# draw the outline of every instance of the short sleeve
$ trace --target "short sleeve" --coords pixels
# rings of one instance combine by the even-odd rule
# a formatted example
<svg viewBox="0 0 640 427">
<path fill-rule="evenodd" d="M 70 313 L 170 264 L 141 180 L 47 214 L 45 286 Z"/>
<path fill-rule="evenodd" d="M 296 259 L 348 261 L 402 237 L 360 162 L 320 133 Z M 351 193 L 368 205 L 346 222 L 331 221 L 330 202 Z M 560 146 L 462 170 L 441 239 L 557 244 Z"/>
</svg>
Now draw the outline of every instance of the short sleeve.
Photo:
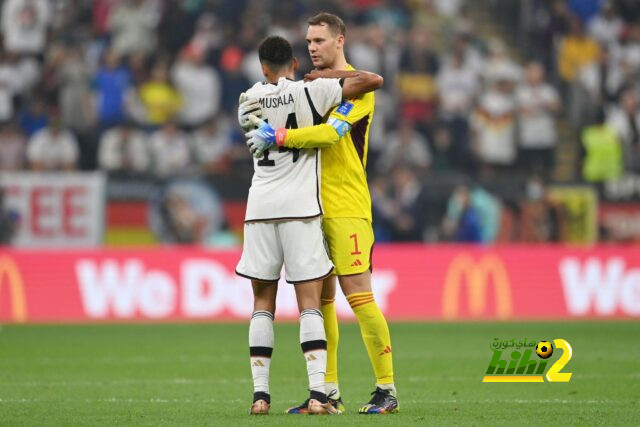
<svg viewBox="0 0 640 427">
<path fill-rule="evenodd" d="M 342 99 L 342 86 L 339 79 L 320 78 L 304 84 L 304 87 L 316 111 L 322 116 L 326 115 L 330 110 L 333 107 L 339 104 Z"/>
</svg>

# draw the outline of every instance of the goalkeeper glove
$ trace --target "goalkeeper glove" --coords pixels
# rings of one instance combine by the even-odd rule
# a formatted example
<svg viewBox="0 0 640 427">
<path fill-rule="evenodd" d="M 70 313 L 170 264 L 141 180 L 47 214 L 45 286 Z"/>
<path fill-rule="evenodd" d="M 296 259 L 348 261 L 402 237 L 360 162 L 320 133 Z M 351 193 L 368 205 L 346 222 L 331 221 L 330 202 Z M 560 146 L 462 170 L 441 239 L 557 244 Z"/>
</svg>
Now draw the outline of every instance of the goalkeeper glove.
<svg viewBox="0 0 640 427">
<path fill-rule="evenodd" d="M 239 100 L 238 115 L 238 121 L 242 129 L 246 132 L 254 129 L 254 125 L 249 121 L 249 115 L 253 115 L 258 118 L 262 118 L 263 114 L 260 104 L 258 99 L 251 99 L 243 92 L 240 96 Z"/>
<path fill-rule="evenodd" d="M 247 119 L 255 129 L 245 134 L 247 141 L 246 143 L 254 157 L 259 158 L 271 147 L 277 144 L 281 147 L 284 143 L 286 135 L 286 128 L 275 129 L 265 121 L 251 114 L 250 114 Z"/>
</svg>

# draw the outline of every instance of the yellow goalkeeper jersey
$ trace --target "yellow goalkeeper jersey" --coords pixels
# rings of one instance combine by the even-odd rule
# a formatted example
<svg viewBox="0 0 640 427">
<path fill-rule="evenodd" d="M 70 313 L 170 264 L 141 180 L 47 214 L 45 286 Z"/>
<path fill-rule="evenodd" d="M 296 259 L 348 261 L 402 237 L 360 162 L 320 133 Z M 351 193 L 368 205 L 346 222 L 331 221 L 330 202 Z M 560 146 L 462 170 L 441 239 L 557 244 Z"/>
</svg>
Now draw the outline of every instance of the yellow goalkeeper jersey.
<svg viewBox="0 0 640 427">
<path fill-rule="evenodd" d="M 358 218 L 365 218 L 371 221 L 371 200 L 366 177 L 366 168 L 370 127 L 374 112 L 375 95 L 372 91 L 356 98 L 345 100 L 339 105 L 333 109 L 329 116 L 348 122 L 351 126 L 351 131 L 345 134 L 337 143 L 322 149 L 321 162 L 321 194 L 324 213 L 325 218 L 351 217 Z M 349 65 L 350 70 L 354 69 Z"/>
</svg>

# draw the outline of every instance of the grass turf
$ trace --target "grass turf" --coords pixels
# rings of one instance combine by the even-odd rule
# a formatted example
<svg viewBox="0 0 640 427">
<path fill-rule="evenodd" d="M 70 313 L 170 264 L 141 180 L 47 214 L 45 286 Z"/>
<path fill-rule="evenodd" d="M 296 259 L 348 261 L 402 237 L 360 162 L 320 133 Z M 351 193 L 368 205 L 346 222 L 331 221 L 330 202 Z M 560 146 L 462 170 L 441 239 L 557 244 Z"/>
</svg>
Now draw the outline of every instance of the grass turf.
<svg viewBox="0 0 640 427">
<path fill-rule="evenodd" d="M 398 323 L 390 325 L 394 347 L 395 371 L 401 409 L 399 415 L 365 416 L 356 414 L 357 407 L 368 399 L 373 387 L 372 373 L 356 324 L 342 324 L 339 361 L 343 396 L 348 413 L 337 417 L 284 416 L 284 409 L 306 398 L 306 377 L 304 363 L 299 350 L 297 324 L 284 324 L 276 326 L 276 345 L 272 365 L 272 414 L 267 417 L 249 417 L 247 413 L 252 393 L 247 345 L 247 325 L 233 324 L 30 326 L 3 326 L 0 330 L 0 425 L 288 425 L 311 424 L 364 425 L 374 423 L 382 425 L 450 424 L 467 425 L 503 425 L 553 423 L 577 425 L 637 425 L 640 421 L 640 322 L 581 323 L 492 323 L 460 324 Z M 504 339 L 519 338 L 566 339 L 573 347 L 573 357 L 563 372 L 573 372 L 570 383 L 516 384 L 489 384 L 481 382 L 492 354 L 488 346 L 496 336 Z M 560 356 L 557 351 L 550 360 L 555 361 Z"/>
</svg>

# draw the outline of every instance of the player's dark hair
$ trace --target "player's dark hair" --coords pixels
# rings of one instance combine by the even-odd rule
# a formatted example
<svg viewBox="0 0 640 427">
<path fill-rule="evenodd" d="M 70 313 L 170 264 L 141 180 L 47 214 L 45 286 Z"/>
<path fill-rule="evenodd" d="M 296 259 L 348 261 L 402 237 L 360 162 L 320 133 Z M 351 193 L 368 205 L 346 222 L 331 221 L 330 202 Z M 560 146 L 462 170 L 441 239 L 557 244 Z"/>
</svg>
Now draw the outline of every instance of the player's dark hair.
<svg viewBox="0 0 640 427">
<path fill-rule="evenodd" d="M 285 39 L 279 36 L 269 36 L 260 43 L 258 50 L 259 59 L 262 64 L 266 65 L 273 70 L 279 70 L 291 64 L 293 60 L 293 52 L 291 44 Z"/>
<path fill-rule="evenodd" d="M 346 27 L 342 19 L 336 15 L 329 13 L 325 12 L 321 12 L 307 20 L 308 25 L 319 25 L 326 24 L 332 35 L 336 36 L 341 35 L 346 36 Z"/>
</svg>

